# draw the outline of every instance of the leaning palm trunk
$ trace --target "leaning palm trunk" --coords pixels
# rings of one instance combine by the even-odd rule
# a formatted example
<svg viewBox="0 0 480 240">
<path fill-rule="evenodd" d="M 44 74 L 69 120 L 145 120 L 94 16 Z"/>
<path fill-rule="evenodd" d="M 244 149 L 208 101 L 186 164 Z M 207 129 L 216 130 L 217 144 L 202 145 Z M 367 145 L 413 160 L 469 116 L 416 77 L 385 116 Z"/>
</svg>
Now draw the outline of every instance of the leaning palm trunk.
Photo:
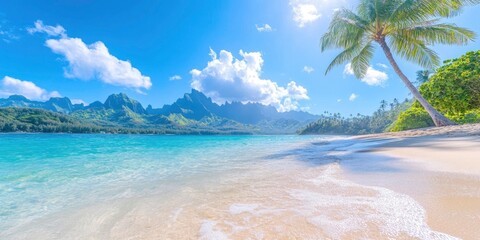
<svg viewBox="0 0 480 240">
<path fill-rule="evenodd" d="M 408 79 L 401 70 L 393 57 L 392 52 L 405 59 L 414 62 L 427 69 L 433 69 L 440 64 L 440 58 L 429 46 L 436 44 L 449 44 L 464 45 L 475 38 L 475 33 L 467 29 L 459 27 L 454 24 L 440 22 L 441 18 L 454 16 L 464 6 L 480 3 L 480 0 L 360 0 L 358 5 L 357 12 L 344 8 L 336 11 L 329 26 L 328 32 L 323 35 L 321 41 L 321 50 L 339 48 L 344 50 L 335 57 L 327 68 L 326 74 L 335 66 L 343 64 L 350 63 L 355 76 L 359 79 L 365 77 L 375 50 L 374 43 L 378 43 L 395 71 L 414 96 L 430 115 L 436 126 L 446 126 L 455 124 L 433 108 L 421 95 L 417 89 Z"/>
<path fill-rule="evenodd" d="M 396 73 L 400 78 L 413 95 L 424 108 L 428 113 L 437 127 L 441 126 L 456 125 L 456 123 L 450 120 L 443 115 L 439 112 L 425 99 L 423 97 L 414 85 L 410 81 L 406 76 L 401 70 L 393 57 L 390 49 L 383 38 L 379 43 L 387 58 Z"/>
</svg>

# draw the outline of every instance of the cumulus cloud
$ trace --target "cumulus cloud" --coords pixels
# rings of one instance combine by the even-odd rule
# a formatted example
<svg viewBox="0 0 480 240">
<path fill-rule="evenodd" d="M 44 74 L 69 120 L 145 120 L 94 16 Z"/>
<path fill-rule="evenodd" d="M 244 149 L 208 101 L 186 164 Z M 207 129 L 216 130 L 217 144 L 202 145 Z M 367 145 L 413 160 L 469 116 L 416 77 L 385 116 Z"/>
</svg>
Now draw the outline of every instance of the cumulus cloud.
<svg viewBox="0 0 480 240">
<path fill-rule="evenodd" d="M 68 67 L 64 68 L 64 75 L 68 78 L 77 78 L 83 80 L 88 80 L 97 79 L 108 84 L 127 87 L 135 89 L 139 92 L 143 89 L 149 89 L 152 85 L 150 77 L 144 75 L 128 61 L 121 60 L 111 54 L 103 42 L 99 41 L 88 45 L 79 38 L 72 38 L 67 36 L 63 27 L 58 25 L 56 27 L 43 25 L 42 21 L 37 21 L 34 28 L 28 29 L 32 33 L 38 32 L 45 33 L 51 37 L 61 37 L 59 38 L 51 38 L 46 41 L 46 45 L 55 53 L 63 56 L 68 63 Z"/>
<path fill-rule="evenodd" d="M 344 7 L 348 5 L 349 1 L 343 0 L 290 0 L 289 3 L 292 10 L 293 15 L 293 19 L 297 24 L 297 26 L 301 28 L 306 26 L 308 24 L 315 22 L 323 16 L 329 16 L 340 9 L 340 7 Z"/>
<path fill-rule="evenodd" d="M 367 70 L 367 71 L 364 78 L 360 79 L 363 82 L 371 86 L 381 86 L 388 80 L 388 76 L 387 73 L 377 70 L 370 66 Z M 351 63 L 349 63 L 345 66 L 344 70 L 344 74 L 349 75 L 354 75 L 354 72 L 352 68 Z"/>
<path fill-rule="evenodd" d="M 276 107 L 281 112 L 298 109 L 299 101 L 309 99 L 306 89 L 293 81 L 282 87 L 275 82 L 271 80 L 261 78 L 262 65 L 264 61 L 260 52 L 246 52 L 240 51 L 240 55 L 243 59 L 236 59 L 230 52 L 223 50 L 218 55 L 211 49 L 210 54 L 212 59 L 203 70 L 194 69 L 191 71 L 192 79 L 191 86 L 195 89 L 201 91 L 218 103 L 237 101 L 242 102 L 256 102 Z"/>
<path fill-rule="evenodd" d="M 173 75 L 175 76 L 172 76 L 168 79 L 171 81 L 177 81 L 182 79 L 182 77 L 178 75 Z"/>
<path fill-rule="evenodd" d="M 358 97 L 358 95 L 354 93 L 352 93 L 349 98 L 349 101 L 355 101 Z"/>
<path fill-rule="evenodd" d="M 272 32 L 274 30 L 269 24 L 265 24 L 263 25 L 256 25 L 256 28 L 258 32 Z"/>
<path fill-rule="evenodd" d="M 314 72 L 314 68 L 309 66 L 304 66 L 303 71 L 310 74 L 310 73 Z"/>
<path fill-rule="evenodd" d="M 45 33 L 49 36 L 56 37 L 67 37 L 66 32 L 66 31 L 61 25 L 53 26 L 44 25 L 43 22 L 44 21 L 38 20 L 34 22 L 34 27 L 30 28 L 27 28 L 27 30 L 30 34 L 39 33 Z"/>
<path fill-rule="evenodd" d="M 56 91 L 48 92 L 48 91 L 37 86 L 32 82 L 28 81 L 24 81 L 7 76 L 5 76 L 2 80 L 0 84 L 0 96 L 7 97 L 13 95 L 22 95 L 27 98 L 31 100 L 39 100 L 43 101 L 47 100 L 52 97 L 60 97 L 61 95 Z"/>
<path fill-rule="evenodd" d="M 303 27 L 307 24 L 315 21 L 321 17 L 321 15 L 318 11 L 317 7 L 313 4 L 302 1 L 296 0 L 291 0 L 290 3 L 291 8 L 292 6 L 293 16 L 293 20 L 297 23 L 298 27 Z"/>
</svg>

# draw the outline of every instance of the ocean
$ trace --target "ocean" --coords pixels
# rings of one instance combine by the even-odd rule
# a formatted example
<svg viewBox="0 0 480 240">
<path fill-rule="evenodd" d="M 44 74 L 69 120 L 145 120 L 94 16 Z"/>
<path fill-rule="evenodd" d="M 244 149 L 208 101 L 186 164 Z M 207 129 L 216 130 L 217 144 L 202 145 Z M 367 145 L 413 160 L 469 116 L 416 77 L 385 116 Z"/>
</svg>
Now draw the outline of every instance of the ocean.
<svg viewBox="0 0 480 240">
<path fill-rule="evenodd" d="M 376 161 L 354 159 L 354 152 L 379 143 L 362 141 L 337 136 L 185 136 L 82 134 L 1 134 L 0 141 L 0 239 L 279 239 L 321 239 L 396 238 L 451 239 L 448 235 L 431 230 L 427 224 L 425 210 L 409 196 L 384 188 L 359 184 L 346 177 L 347 171 L 367 171 L 376 165 Z"/>
</svg>

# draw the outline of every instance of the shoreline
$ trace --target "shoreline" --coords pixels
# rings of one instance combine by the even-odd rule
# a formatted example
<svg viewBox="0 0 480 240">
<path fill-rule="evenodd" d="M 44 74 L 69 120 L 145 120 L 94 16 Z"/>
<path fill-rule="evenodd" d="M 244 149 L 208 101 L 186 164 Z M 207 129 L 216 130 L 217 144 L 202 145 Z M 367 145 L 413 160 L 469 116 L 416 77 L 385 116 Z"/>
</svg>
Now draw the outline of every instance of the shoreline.
<svg viewBox="0 0 480 240">
<path fill-rule="evenodd" d="M 353 154 L 357 160 L 377 158 L 376 164 L 385 164 L 395 170 L 370 173 L 358 173 L 347 170 L 346 174 L 351 180 L 363 184 L 384 187 L 411 197 L 421 204 L 427 212 L 427 222 L 432 229 L 465 239 L 472 239 L 480 235 L 480 230 L 476 225 L 480 220 L 480 170 L 480 124 L 465 125 L 419 129 L 393 133 L 385 133 L 351 137 L 353 140 L 364 141 L 382 141 L 378 144 L 367 148 Z"/>
<path fill-rule="evenodd" d="M 397 138 L 402 137 L 406 138 L 410 137 L 431 136 L 480 136 L 480 123 L 475 124 L 467 124 L 450 126 L 440 127 L 432 127 L 416 129 L 408 130 L 397 132 L 389 132 L 374 134 L 370 134 L 354 136 L 353 138 L 360 139 L 365 139 L 388 138 Z"/>
</svg>

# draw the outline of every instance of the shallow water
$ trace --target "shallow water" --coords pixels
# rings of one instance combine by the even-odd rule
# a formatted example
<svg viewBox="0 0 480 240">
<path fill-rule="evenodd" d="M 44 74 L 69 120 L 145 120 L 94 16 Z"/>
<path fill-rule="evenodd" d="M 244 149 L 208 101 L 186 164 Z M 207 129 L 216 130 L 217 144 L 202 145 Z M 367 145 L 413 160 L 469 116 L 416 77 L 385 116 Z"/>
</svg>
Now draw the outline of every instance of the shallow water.
<svg viewBox="0 0 480 240">
<path fill-rule="evenodd" d="M 291 238 L 312 239 L 324 238 L 347 239 L 370 238 L 395 238 L 448 239 L 453 237 L 429 229 L 424 208 L 409 196 L 384 188 L 357 184 L 345 177 L 344 171 L 372 171 L 372 166 L 387 171 L 403 171 L 382 165 L 381 161 L 375 160 L 375 164 L 364 161 L 360 163 L 351 159 L 351 153 L 379 142 L 360 142 L 337 137 L 271 136 L 160 136 L 138 135 L 82 135 L 15 134 L 0 136 L 0 235 L 0 239 L 27 239 L 33 236 L 38 239 L 253 239 Z"/>
</svg>

